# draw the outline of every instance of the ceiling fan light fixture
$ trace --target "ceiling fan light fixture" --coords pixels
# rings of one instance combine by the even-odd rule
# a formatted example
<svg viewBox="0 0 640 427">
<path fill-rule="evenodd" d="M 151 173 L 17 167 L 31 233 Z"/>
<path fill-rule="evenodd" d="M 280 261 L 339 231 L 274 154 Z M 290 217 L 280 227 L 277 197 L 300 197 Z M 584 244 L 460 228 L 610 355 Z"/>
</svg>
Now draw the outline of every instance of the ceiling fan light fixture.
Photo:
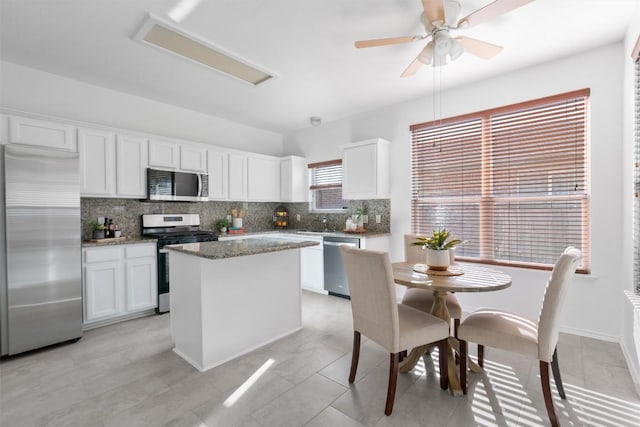
<svg viewBox="0 0 640 427">
<path fill-rule="evenodd" d="M 442 57 L 446 56 L 449 52 L 451 47 L 451 40 L 452 40 L 447 31 L 438 31 L 434 36 L 434 57 Z"/>
<path fill-rule="evenodd" d="M 461 56 L 464 52 L 465 50 L 463 45 L 457 40 L 452 38 L 451 40 L 450 38 L 450 46 L 449 53 L 451 60 L 455 60 Z"/>
</svg>

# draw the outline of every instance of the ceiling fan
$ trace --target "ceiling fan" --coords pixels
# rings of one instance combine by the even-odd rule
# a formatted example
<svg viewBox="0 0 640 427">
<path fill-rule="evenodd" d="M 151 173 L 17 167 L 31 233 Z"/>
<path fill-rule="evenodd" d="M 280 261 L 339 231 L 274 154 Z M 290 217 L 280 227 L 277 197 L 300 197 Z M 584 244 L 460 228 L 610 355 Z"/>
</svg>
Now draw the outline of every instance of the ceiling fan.
<svg viewBox="0 0 640 427">
<path fill-rule="evenodd" d="M 447 64 L 447 55 L 452 60 L 456 59 L 466 51 L 471 54 L 484 59 L 490 59 L 502 51 L 502 47 L 476 39 L 462 36 L 451 37 L 452 31 L 471 27 L 487 21 L 525 5 L 534 0 L 496 0 L 489 4 L 458 20 L 461 7 L 460 3 L 454 0 L 422 0 L 424 12 L 423 21 L 427 35 L 408 36 L 356 41 L 354 47 L 365 48 L 405 43 L 432 38 L 417 56 L 402 73 L 401 77 L 413 76 L 423 64 L 433 64 L 433 66 L 441 66 Z"/>
</svg>

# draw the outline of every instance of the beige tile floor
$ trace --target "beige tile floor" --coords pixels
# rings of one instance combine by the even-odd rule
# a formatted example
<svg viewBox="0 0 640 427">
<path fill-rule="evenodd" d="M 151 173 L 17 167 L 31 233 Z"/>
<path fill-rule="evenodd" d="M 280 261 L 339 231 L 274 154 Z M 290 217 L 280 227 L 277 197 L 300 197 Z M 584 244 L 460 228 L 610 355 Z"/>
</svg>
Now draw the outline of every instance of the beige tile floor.
<svg viewBox="0 0 640 427">
<path fill-rule="evenodd" d="M 464 426 L 546 426 L 547 419 L 539 384 L 537 362 L 503 351 L 487 349 L 485 374 L 470 374 L 469 395 L 455 398 L 439 388 L 434 366 L 438 358 L 426 358 L 412 373 L 400 375 L 393 415 L 386 417 L 383 413 L 386 391 L 388 355 L 371 341 L 364 341 L 356 384 L 350 387 L 347 382 L 352 336 L 350 306 L 347 300 L 303 292 L 303 330 L 286 338 L 204 373 L 197 371 L 172 352 L 168 315 L 147 317 L 89 331 L 76 344 L 62 345 L 3 360 L 0 364 L 0 425 L 4 427 L 53 426 L 120 426 L 224 427 L 239 426 L 375 427 Z M 563 401 L 554 395 L 562 426 L 640 426 L 640 403 L 618 344 L 562 334 L 559 345 L 560 364 L 568 400 Z"/>
</svg>

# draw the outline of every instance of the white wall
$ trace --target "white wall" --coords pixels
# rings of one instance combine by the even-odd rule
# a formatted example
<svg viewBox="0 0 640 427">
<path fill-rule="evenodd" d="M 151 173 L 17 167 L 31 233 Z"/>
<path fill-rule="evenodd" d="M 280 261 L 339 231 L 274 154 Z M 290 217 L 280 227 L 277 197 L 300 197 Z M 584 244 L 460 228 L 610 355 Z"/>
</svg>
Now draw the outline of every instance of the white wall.
<svg viewBox="0 0 640 427">
<path fill-rule="evenodd" d="M 581 54 L 532 67 L 445 92 L 442 103 L 442 117 L 453 116 L 583 88 L 591 88 L 591 165 L 592 187 L 591 235 L 592 275 L 578 275 L 570 290 L 562 319 L 562 326 L 565 331 L 614 340 L 620 340 L 624 299 L 622 290 L 629 287 L 623 281 L 625 266 L 620 266 L 624 248 L 620 243 L 628 233 L 623 227 L 622 158 L 622 112 L 623 44 L 617 43 Z M 355 117 L 286 135 L 284 142 L 284 152 L 305 155 L 313 162 L 340 157 L 339 145 L 363 139 L 381 137 L 392 141 L 391 154 L 391 229 L 393 233 L 390 254 L 392 260 L 401 260 L 403 256 L 402 235 L 410 231 L 410 125 L 433 119 L 432 98 L 425 98 L 374 111 Z M 524 269 L 504 268 L 514 279 L 511 289 L 494 293 L 458 295 L 466 311 L 470 311 L 478 307 L 492 305 L 537 317 L 548 273 Z M 432 72 L 427 67 L 420 72 Z"/>
<path fill-rule="evenodd" d="M 282 155 L 282 135 L 220 118 L 129 94 L 108 89 L 4 61 L 0 65 L 0 107 L 32 113 L 103 125 L 243 150 L 272 155 Z"/>
<path fill-rule="evenodd" d="M 624 198 L 623 203 L 623 226 L 625 230 L 633 230 L 633 202 L 634 188 L 633 184 L 634 148 L 634 121 L 635 116 L 634 93 L 635 68 L 630 55 L 637 40 L 640 35 L 640 5 L 638 5 L 625 39 L 624 52 L 624 75 L 623 116 L 624 120 L 623 145 L 623 172 L 624 176 L 623 189 Z M 623 307 L 623 325 L 621 341 L 621 345 L 637 389 L 640 394 L 640 342 L 633 336 L 640 337 L 640 305 L 636 300 L 635 304 L 629 300 Z M 632 291 L 635 286 L 633 279 L 633 237 L 631 231 L 624 238 L 624 275 L 623 279 L 626 289 Z"/>
</svg>

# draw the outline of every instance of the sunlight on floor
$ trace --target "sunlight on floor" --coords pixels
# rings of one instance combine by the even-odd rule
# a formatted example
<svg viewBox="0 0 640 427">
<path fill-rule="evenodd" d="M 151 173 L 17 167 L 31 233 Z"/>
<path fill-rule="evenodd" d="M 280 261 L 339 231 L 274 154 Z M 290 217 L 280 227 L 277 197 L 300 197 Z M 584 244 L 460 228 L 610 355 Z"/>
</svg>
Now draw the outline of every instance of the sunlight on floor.
<svg viewBox="0 0 640 427">
<path fill-rule="evenodd" d="M 476 382 L 475 387 L 470 388 L 474 421 L 480 426 L 504 426 L 505 424 L 532 427 L 542 427 L 548 424 L 547 415 L 541 395 L 530 396 L 511 366 L 485 360 L 485 374 L 471 374 L 469 379 L 470 383 Z M 552 390 L 556 412 L 563 425 L 580 426 L 630 427 L 640 425 L 640 405 L 564 382 L 567 400 L 562 400 L 559 396 L 552 379 Z M 537 384 L 530 384 L 530 389 L 539 385 L 539 376 L 535 376 Z M 495 414 L 501 414 L 505 420 L 497 419 Z"/>
<path fill-rule="evenodd" d="M 223 405 L 228 408 L 237 402 L 242 396 L 269 368 L 274 362 L 274 359 L 270 358 L 259 368 L 240 386 L 224 401 Z"/>
</svg>

